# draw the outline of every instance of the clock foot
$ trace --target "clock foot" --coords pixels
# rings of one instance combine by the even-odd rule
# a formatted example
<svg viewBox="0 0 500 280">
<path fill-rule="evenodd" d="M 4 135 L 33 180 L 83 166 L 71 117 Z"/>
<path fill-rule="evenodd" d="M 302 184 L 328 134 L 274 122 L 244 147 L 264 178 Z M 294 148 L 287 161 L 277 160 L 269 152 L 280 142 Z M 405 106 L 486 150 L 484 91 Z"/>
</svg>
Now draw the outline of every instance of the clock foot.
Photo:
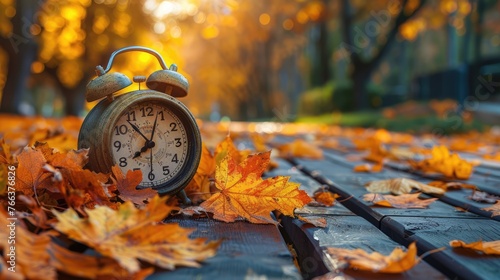
<svg viewBox="0 0 500 280">
<path fill-rule="evenodd" d="M 181 190 L 181 191 L 177 193 L 177 197 L 180 199 L 182 204 L 187 205 L 192 205 L 192 201 L 190 200 L 186 194 L 185 190 Z"/>
</svg>

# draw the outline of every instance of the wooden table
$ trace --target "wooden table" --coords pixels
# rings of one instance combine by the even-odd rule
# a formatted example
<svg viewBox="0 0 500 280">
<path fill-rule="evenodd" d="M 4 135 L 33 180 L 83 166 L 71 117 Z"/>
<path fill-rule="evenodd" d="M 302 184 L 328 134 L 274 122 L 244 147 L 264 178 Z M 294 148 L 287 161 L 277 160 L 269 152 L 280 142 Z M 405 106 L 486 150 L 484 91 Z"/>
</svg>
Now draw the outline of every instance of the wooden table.
<svg viewBox="0 0 500 280">
<path fill-rule="evenodd" d="M 407 167 L 396 164 L 388 164 L 381 173 L 355 173 L 352 168 L 363 161 L 346 161 L 346 152 L 324 149 L 324 160 L 310 160 L 295 158 L 278 160 L 279 167 L 265 176 L 289 175 L 292 181 L 301 183 L 301 188 L 311 194 L 321 186 L 341 196 L 334 207 L 307 207 L 299 211 L 304 217 L 324 217 L 327 221 L 327 228 L 315 227 L 290 217 L 281 217 L 280 226 L 251 224 L 246 222 L 224 223 L 204 218 L 173 218 L 183 226 L 197 228 L 196 236 L 224 240 L 216 256 L 206 261 L 201 268 L 181 268 L 171 272 L 158 272 L 147 279 L 310 279 L 330 273 L 330 279 L 337 275 L 359 279 L 500 279 L 500 257 L 483 255 L 461 249 L 452 249 L 448 244 L 450 240 L 459 239 L 469 242 L 480 240 L 491 241 L 500 239 L 500 216 L 491 218 L 491 213 L 480 209 L 490 205 L 475 202 L 467 198 L 472 190 L 457 190 L 448 192 L 426 209 L 401 209 L 374 207 L 361 199 L 367 192 L 364 186 L 367 181 L 395 178 L 411 178 L 425 183 L 433 180 L 433 178 L 413 173 Z M 324 252 L 325 247 L 335 247 L 353 249 L 360 248 L 370 252 L 375 251 L 388 255 L 395 247 L 406 246 L 415 241 L 419 255 L 444 247 L 442 251 L 427 255 L 417 266 L 407 272 L 399 274 L 381 274 L 351 270 L 339 271 L 328 262 Z M 500 195 L 500 171 L 493 168 L 479 166 L 467 181 L 492 194 Z M 292 140 L 284 137 L 277 141 L 286 142 Z M 459 211 L 457 207 L 468 210 Z"/>
</svg>

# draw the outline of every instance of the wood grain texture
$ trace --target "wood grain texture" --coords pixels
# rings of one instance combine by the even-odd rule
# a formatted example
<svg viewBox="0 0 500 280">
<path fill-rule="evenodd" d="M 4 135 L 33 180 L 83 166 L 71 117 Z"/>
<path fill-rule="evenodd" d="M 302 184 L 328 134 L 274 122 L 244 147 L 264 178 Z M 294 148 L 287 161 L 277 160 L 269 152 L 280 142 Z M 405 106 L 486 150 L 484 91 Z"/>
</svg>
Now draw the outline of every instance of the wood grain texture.
<svg viewBox="0 0 500 280">
<path fill-rule="evenodd" d="M 391 240 L 382 232 L 361 217 L 345 216 L 327 217 L 328 228 L 318 228 L 312 227 L 297 220 L 287 217 L 282 220 L 283 227 L 289 235 L 291 240 L 297 251 L 299 264 L 302 268 L 304 278 L 308 279 L 325 274 L 326 271 L 338 272 L 336 267 L 330 263 L 323 251 L 326 247 L 331 247 L 351 249 L 362 249 L 368 252 L 378 252 L 387 255 L 395 248 L 401 245 Z M 348 269 L 343 271 L 344 274 L 358 279 L 421 279 L 425 277 L 431 277 L 428 279 L 445 279 L 446 277 L 429 265 L 423 262 L 412 269 L 404 273 L 398 274 L 389 274 L 357 271 Z"/>
<path fill-rule="evenodd" d="M 431 254 L 424 259 L 432 264 L 441 271 L 451 278 L 464 279 L 497 279 L 500 274 L 500 258 L 497 256 L 488 256 L 462 249 L 451 249 L 448 242 L 457 238 L 466 242 L 472 242 L 480 240 L 487 241 L 499 240 L 500 234 L 500 223 L 486 219 L 476 219 L 472 220 L 468 219 L 444 218 L 418 217 L 388 217 L 381 222 L 381 230 L 389 234 L 396 240 L 404 244 L 416 241 L 420 253 L 444 247 L 445 251 Z"/>
<path fill-rule="evenodd" d="M 206 237 L 210 240 L 222 240 L 221 246 L 214 257 L 206 260 L 200 268 L 179 268 L 173 271 L 158 271 L 147 280 L 166 279 L 249 279 L 263 277 L 267 279 L 301 279 L 300 274 L 294 264 L 293 259 L 278 229 L 272 225 L 259 225 L 241 221 L 232 223 L 219 222 L 208 218 L 196 219 L 185 217 L 168 218 L 167 222 L 178 222 L 182 227 L 197 228 L 191 237 Z"/>
</svg>

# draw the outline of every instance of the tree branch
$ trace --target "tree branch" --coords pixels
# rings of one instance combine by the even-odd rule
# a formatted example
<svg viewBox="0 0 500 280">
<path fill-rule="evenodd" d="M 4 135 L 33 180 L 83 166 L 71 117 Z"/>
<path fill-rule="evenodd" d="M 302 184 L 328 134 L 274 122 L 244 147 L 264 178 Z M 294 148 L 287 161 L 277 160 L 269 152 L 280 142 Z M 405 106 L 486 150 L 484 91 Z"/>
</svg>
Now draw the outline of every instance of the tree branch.
<svg viewBox="0 0 500 280">
<path fill-rule="evenodd" d="M 398 33 L 400 27 L 412 17 L 426 4 L 426 0 L 421 0 L 418 6 L 409 14 L 405 14 L 405 8 L 408 0 L 403 0 L 402 8 L 398 15 L 392 28 L 388 33 L 386 41 L 383 45 L 378 47 L 378 51 L 369 62 L 367 62 L 365 66 L 370 69 L 369 72 L 376 68 L 379 64 L 386 53 L 388 52 L 390 45 Z"/>
</svg>

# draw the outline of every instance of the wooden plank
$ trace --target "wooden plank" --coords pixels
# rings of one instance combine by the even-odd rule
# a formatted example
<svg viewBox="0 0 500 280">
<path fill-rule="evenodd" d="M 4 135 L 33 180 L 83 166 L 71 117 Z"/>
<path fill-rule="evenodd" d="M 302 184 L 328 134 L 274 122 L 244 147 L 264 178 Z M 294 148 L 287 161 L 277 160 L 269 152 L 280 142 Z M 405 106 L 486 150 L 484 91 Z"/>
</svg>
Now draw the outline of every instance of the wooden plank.
<svg viewBox="0 0 500 280">
<path fill-rule="evenodd" d="M 291 176 L 290 181 L 300 183 L 300 189 L 305 191 L 309 196 L 313 197 L 315 191 L 319 189 L 324 188 L 328 189 L 328 186 L 324 186 L 322 185 L 312 178 L 303 173 L 289 162 L 283 159 L 275 159 L 278 164 L 278 168 L 272 170 L 265 173 L 265 177 L 282 176 Z M 297 209 L 295 212 L 300 215 L 303 214 L 328 215 L 355 215 L 340 203 L 335 203 L 334 207 L 318 207 L 306 206 L 301 209 Z"/>
<path fill-rule="evenodd" d="M 371 180 L 378 180 L 394 178 L 410 178 L 425 183 L 432 181 L 432 179 L 426 178 L 422 178 L 417 174 L 413 173 L 409 173 L 403 170 L 397 169 L 385 169 L 379 173 L 356 173 L 352 172 L 352 169 L 355 165 L 365 163 L 361 161 L 356 161 L 350 162 L 346 161 L 344 157 L 338 156 L 337 154 L 329 152 L 325 152 L 325 156 L 331 163 L 335 164 L 337 173 L 341 172 L 344 174 L 348 174 L 348 170 L 351 170 L 351 175 L 344 175 L 341 177 L 336 177 L 336 182 L 339 182 L 343 177 L 350 176 L 357 179 L 352 181 L 357 181 L 360 186 Z M 471 213 L 496 220 L 500 222 L 500 216 L 492 217 L 490 212 L 485 211 L 480 209 L 490 206 L 491 204 L 478 203 L 466 198 L 471 195 L 472 190 L 457 190 L 453 191 L 450 191 L 438 197 L 440 201 L 452 206 L 464 209 Z M 430 208 L 434 208 L 437 209 L 442 207 L 433 203 Z M 432 216 L 433 212 L 425 212 Z M 456 217 L 464 217 L 457 213 Z M 452 210 L 448 213 L 454 213 Z M 436 213 L 437 216 L 440 213 Z"/>
<path fill-rule="evenodd" d="M 362 200 L 362 196 L 367 193 L 364 184 L 370 181 L 401 177 L 408 177 L 390 170 L 377 173 L 354 173 L 351 167 L 345 167 L 335 162 L 298 159 L 294 160 L 298 165 L 298 168 L 310 174 L 319 180 L 330 186 L 333 191 L 342 195 L 342 199 L 344 205 L 353 212 L 367 219 L 376 226 L 385 215 L 417 216 L 442 217 L 463 217 L 473 218 L 478 217 L 472 213 L 456 211 L 454 207 L 443 202 L 437 201 L 431 204 L 428 209 L 408 209 L 378 208 L 374 209 L 370 207 L 371 203 Z"/>
<path fill-rule="evenodd" d="M 500 223 L 495 222 L 487 219 L 478 219 L 472 220 L 468 219 L 446 218 L 416 217 L 386 217 L 381 224 L 381 230 L 389 234 L 396 240 L 403 243 L 409 243 L 416 241 L 420 251 L 429 251 L 438 248 L 445 247 L 445 251 L 431 254 L 424 259 L 451 278 L 462 279 L 497 279 L 500 274 L 500 258 L 493 256 L 488 256 L 468 251 L 464 249 L 451 249 L 448 244 L 450 240 L 458 239 L 468 242 L 472 242 L 480 240 L 487 241 L 499 240 L 500 234 Z"/>
<path fill-rule="evenodd" d="M 261 225 L 240 221 L 232 223 L 225 223 L 205 218 L 197 219 L 186 217 L 172 217 L 167 222 L 178 222 L 182 227 L 197 228 L 191 237 L 205 237 L 211 240 L 222 240 L 221 246 L 215 256 L 206 260 L 200 268 L 179 268 L 173 271 L 159 271 L 149 277 L 148 280 L 163 279 L 246 279 L 263 277 L 269 279 L 301 279 L 300 273 L 294 264 L 293 259 L 278 229 L 273 225 Z"/>
<path fill-rule="evenodd" d="M 341 204 L 337 203 L 332 207 L 306 207 L 295 212 L 307 218 L 325 218 L 327 222 L 327 228 L 323 229 L 310 226 L 296 219 L 285 217 L 281 218 L 282 231 L 294 248 L 297 254 L 298 261 L 303 277 L 307 279 L 325 274 L 329 272 L 339 272 L 328 262 L 323 250 L 327 247 L 336 247 L 352 249 L 360 248 L 370 252 L 376 251 L 388 255 L 398 244 L 390 239 L 374 226 L 362 218 L 356 216 Z M 348 270 L 344 273 L 356 279 L 420 279 L 425 276 L 435 279 L 445 279 L 442 274 L 424 262 L 423 262 L 409 272 L 393 275 Z M 319 183 L 304 174 L 288 162 L 278 160 L 279 168 L 267 173 L 268 177 L 275 174 L 288 174 L 293 182 L 302 182 L 301 188 L 311 195 L 316 190 L 321 187 Z"/>
<path fill-rule="evenodd" d="M 353 277 L 356 279 L 421 279 L 425 278 L 434 279 L 445 279 L 446 277 L 429 265 L 424 262 L 422 262 L 412 269 L 404 273 L 398 274 L 392 274 L 365 272 L 347 269 L 342 272 L 328 261 L 328 258 L 323 251 L 328 247 L 355 249 L 359 248 L 369 252 L 378 252 L 387 255 L 395 248 L 401 245 L 391 240 L 379 230 L 361 217 L 345 216 L 338 216 L 336 217 L 327 217 L 327 228 L 318 228 L 310 226 L 298 220 L 287 217 L 283 218 L 281 222 L 297 253 L 298 260 L 299 264 L 302 269 L 302 274 L 305 279 L 309 279 L 326 274 L 328 272 L 334 272 L 340 275 L 345 275 Z"/>
</svg>

